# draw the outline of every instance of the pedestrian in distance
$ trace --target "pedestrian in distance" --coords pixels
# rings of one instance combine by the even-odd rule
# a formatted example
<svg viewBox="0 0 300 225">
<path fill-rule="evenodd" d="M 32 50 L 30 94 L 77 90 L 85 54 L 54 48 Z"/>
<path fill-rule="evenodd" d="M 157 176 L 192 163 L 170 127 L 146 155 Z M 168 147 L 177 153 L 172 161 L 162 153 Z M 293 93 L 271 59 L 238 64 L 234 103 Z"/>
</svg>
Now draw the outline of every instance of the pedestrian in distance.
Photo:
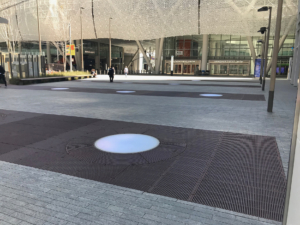
<svg viewBox="0 0 300 225">
<path fill-rule="evenodd" d="M 5 87 L 7 87 L 7 83 L 5 77 L 5 70 L 1 65 L 0 68 L 0 80 L 4 80 L 3 81 L 5 85 Z"/>
<path fill-rule="evenodd" d="M 114 76 L 114 70 L 112 66 L 110 69 L 109 67 L 108 73 L 110 80 L 110 82 L 113 82 Z"/>
<path fill-rule="evenodd" d="M 127 65 L 124 69 L 124 73 L 126 78 L 127 78 L 128 70 Z"/>
</svg>

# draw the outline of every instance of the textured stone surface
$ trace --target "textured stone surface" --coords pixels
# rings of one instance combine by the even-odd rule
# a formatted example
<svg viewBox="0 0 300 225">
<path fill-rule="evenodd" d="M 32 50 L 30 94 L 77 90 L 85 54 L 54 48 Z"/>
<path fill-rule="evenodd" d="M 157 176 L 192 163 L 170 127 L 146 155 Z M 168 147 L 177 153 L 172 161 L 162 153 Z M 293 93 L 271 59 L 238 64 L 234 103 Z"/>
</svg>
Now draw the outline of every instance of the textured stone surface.
<svg viewBox="0 0 300 225">
<path fill-rule="evenodd" d="M 183 224 L 243 224 L 247 225 L 254 224 L 281 224 L 276 222 L 216 208 L 190 203 L 120 187 L 37 169 L 4 162 L 0 162 L 0 184 L 3 207 L 0 208 L 0 223 L 19 224 L 124 224 L 166 224 L 170 221 Z M 296 95 L 296 88 L 292 87 L 287 80 L 277 80 L 275 93 L 274 112 L 270 114 L 266 112 L 267 102 L 198 99 L 157 97 L 149 96 L 120 96 L 105 94 L 53 92 L 10 89 L 0 88 L 1 100 L 0 109 L 24 111 L 31 113 L 14 112 L 0 121 L 0 123 L 9 123 L 21 119 L 13 117 L 13 113 L 19 113 L 27 118 L 34 117 L 34 113 L 43 113 L 134 122 L 221 131 L 227 131 L 248 134 L 274 136 L 276 138 L 285 171 L 287 171 L 288 159 Z M 126 89 L 143 90 L 199 91 L 204 92 L 225 93 L 262 94 L 261 90 L 256 88 L 244 88 L 179 86 L 126 84 Z M 82 87 L 124 89 L 121 83 L 116 86 L 88 81 L 77 82 L 65 82 L 55 83 L 56 87 Z M 123 197 L 112 197 L 113 195 L 96 198 L 91 193 L 104 190 L 109 193 L 119 193 Z M 79 134 L 75 129 L 61 137 L 62 142 L 66 137 L 74 137 Z M 54 210 L 56 205 L 60 206 L 61 212 Z M 70 210 L 79 214 L 69 216 Z M 160 80 L 172 79 L 168 77 L 159 77 Z M 52 147 L 53 151 L 59 151 L 58 147 Z M 237 84 L 232 81 L 226 84 Z M 52 183 L 59 186 L 53 188 Z M 164 213 L 167 209 L 171 214 Z M 179 83 L 194 83 L 185 81 Z M 270 86 L 267 81 L 266 87 Z M 212 81 L 204 83 L 215 83 Z M 177 205 L 173 207 L 172 202 Z M 100 79 L 107 79 L 106 76 Z M 246 82 L 240 84 L 250 84 Z M 266 90 L 266 100 L 268 91 Z"/>
</svg>

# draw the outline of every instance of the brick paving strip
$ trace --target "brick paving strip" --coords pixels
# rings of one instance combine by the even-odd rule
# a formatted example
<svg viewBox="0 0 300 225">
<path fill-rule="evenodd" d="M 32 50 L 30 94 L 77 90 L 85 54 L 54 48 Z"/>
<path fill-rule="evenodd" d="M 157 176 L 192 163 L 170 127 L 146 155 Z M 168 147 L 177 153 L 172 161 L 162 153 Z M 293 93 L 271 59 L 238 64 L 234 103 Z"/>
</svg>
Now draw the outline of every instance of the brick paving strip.
<svg viewBox="0 0 300 225">
<path fill-rule="evenodd" d="M 0 161 L 46 170 L 33 170 L 46 176 L 36 176 L 30 173 L 20 173 L 12 171 L 14 165 L 1 162 L 0 183 L 1 202 L 0 217 L 7 222 L 7 215 L 19 220 L 23 218 L 16 210 L 22 206 L 23 210 L 28 210 L 27 215 L 35 212 L 34 218 L 43 219 L 41 213 L 48 212 L 50 216 L 55 214 L 54 218 L 73 222 L 98 217 L 103 212 L 110 212 L 111 222 L 125 224 L 129 214 L 137 215 L 127 224 L 143 223 L 147 221 L 158 222 L 165 224 L 194 224 L 198 217 L 202 217 L 203 224 L 208 224 L 211 219 L 224 222 L 226 219 L 213 214 L 216 208 L 233 211 L 232 215 L 225 214 L 229 224 L 244 224 L 239 222 L 233 223 L 241 213 L 274 221 L 282 221 L 286 180 L 275 138 L 271 137 L 163 126 L 55 115 L 19 113 L 20 118 L 12 111 L 0 110 L 5 116 L 0 122 Z M 162 144 L 155 149 L 145 153 L 124 155 L 105 153 L 94 148 L 93 144 L 99 138 L 118 133 L 137 133 L 150 135 L 159 139 Z M 52 196 L 76 200 L 76 196 L 83 196 L 83 201 L 88 198 L 88 207 L 83 207 L 76 211 L 76 206 L 69 202 L 52 204 Z M 22 193 L 28 191 L 29 198 L 41 195 L 48 198 L 50 202 L 32 204 L 22 200 Z M 97 181 L 91 186 L 89 182 L 82 187 L 76 184 L 81 182 L 80 178 Z M 110 184 L 119 192 L 104 190 Z M 13 197 L 2 195 L 10 191 Z M 14 121 L 6 122 L 12 114 Z M 30 171 L 28 167 L 20 167 L 21 170 Z M 57 172 L 48 177 L 48 171 Z M 97 207 L 89 202 L 98 201 Z M 66 213 L 69 217 L 64 217 L 59 211 Z M 125 222 L 111 220 L 119 220 L 123 217 Z M 150 197 L 147 201 L 142 196 Z M 256 225 L 261 220 L 254 220 Z M 94 213 L 95 208 L 101 212 Z M 62 174 L 74 176 L 70 178 Z M 196 208 L 202 209 L 198 213 Z M 179 206 L 182 202 L 185 206 Z"/>
<path fill-rule="evenodd" d="M 261 94 L 243 94 L 225 93 L 221 93 L 199 92 L 191 92 L 169 91 L 156 91 L 134 90 L 136 92 L 125 95 L 150 96 L 167 97 L 176 97 L 199 98 L 222 99 L 236 100 L 259 101 L 265 101 L 265 96 Z M 123 93 L 117 93 L 117 91 L 127 91 L 126 89 L 122 89 L 118 90 L 114 89 L 90 88 L 68 87 L 68 89 L 64 90 L 60 90 L 58 91 L 75 92 L 94 93 L 113 94 L 124 95 Z M 63 87 L 47 86 L 10 86 L 10 89 L 14 89 L 37 90 L 43 90 L 52 91 L 52 88 L 61 88 Z M 202 94 L 219 94 L 223 96 L 211 97 L 199 96 Z"/>
</svg>

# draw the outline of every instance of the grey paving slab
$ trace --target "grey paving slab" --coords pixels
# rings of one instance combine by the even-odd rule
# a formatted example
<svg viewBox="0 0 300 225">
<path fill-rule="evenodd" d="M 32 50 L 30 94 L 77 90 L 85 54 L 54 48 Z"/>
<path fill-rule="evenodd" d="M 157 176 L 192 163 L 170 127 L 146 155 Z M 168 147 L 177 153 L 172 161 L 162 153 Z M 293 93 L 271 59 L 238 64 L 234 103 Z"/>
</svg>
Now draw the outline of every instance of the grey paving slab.
<svg viewBox="0 0 300 225">
<path fill-rule="evenodd" d="M 277 80 L 274 107 L 274 113 L 269 115 L 266 111 L 266 102 L 250 102 L 224 100 L 194 99 L 185 99 L 143 96 L 118 96 L 98 94 L 51 92 L 51 96 L 45 91 L 36 92 L 25 90 L 0 89 L 0 94 L 6 96 L 1 100 L 0 109 L 11 110 L 11 117 L 17 111 L 22 114 L 30 113 L 20 119 L 20 115 L 8 120 L 8 116 L 0 121 L 0 123 L 10 123 L 37 116 L 33 113 L 44 113 L 102 119 L 106 119 L 153 124 L 202 129 L 264 135 L 275 136 L 286 173 L 287 167 L 290 141 L 292 129 L 296 92 L 296 88 L 290 86 L 288 81 Z M 71 191 L 75 187 L 84 189 L 89 187 L 98 188 L 103 188 L 108 192 L 125 193 L 138 199 L 130 201 L 129 208 L 133 209 L 142 208 L 155 211 L 151 214 L 168 209 L 167 205 L 172 206 L 170 202 L 166 203 L 161 202 L 165 199 L 155 195 L 148 195 L 128 189 L 73 177 L 4 162 L 0 162 L 0 175 L 6 182 L 0 182 L 1 193 L 5 193 L 6 198 L 10 196 L 16 199 L 20 196 L 19 200 L 31 206 L 30 210 L 36 211 L 41 209 L 52 210 L 45 208 L 45 204 L 56 201 L 59 207 L 63 207 L 66 203 L 76 206 L 81 203 L 85 207 L 98 204 L 107 208 L 111 206 L 117 206 L 117 198 L 107 199 L 107 204 L 87 199 L 84 193 L 90 192 L 74 190 L 75 195 L 67 194 L 63 196 L 58 194 L 50 183 L 59 183 L 61 188 L 65 189 L 64 193 Z M 195 205 L 192 211 L 199 212 L 198 217 L 190 214 L 191 222 L 197 221 L 202 224 L 214 224 L 224 217 L 221 224 L 279 224 L 281 223 L 249 216 L 234 212 L 211 207 Z M 194 87 L 151 85 L 147 87 L 127 84 L 127 87 L 138 90 L 167 90 L 192 92 L 199 89 Z M 206 87 L 200 91 L 236 93 L 260 94 L 261 90 L 254 88 L 241 89 L 237 88 Z M 92 88 L 110 88 L 105 84 L 101 86 L 92 82 L 60 82 L 57 86 L 66 86 Z M 28 222 L 7 215 L 0 209 L 0 220 L 14 224 Z M 177 218 L 183 222 L 190 207 L 184 208 L 195 204 L 176 201 L 183 209 Z M 126 211 L 119 215 L 120 220 L 128 215 L 129 221 L 143 224 L 144 220 L 139 222 L 140 215 L 133 215 Z M 65 216 L 68 214 L 58 214 L 58 216 L 52 216 L 60 220 L 67 218 L 70 224 L 90 223 L 90 220 L 75 220 Z M 157 224 L 164 221 L 165 217 L 153 220 L 148 216 L 148 224 Z M 204 216 L 209 211 L 213 211 L 214 220 Z M 30 146 L 39 149 L 45 145 L 37 146 Z M 117 89 L 125 87 L 121 85 L 113 88 Z M 69 137 L 75 134 L 70 131 Z M 158 199 L 160 199 L 158 203 L 153 203 Z M 101 211 L 94 211 L 100 215 Z M 50 219 L 44 223 L 51 223 Z M 268 90 L 265 95 L 267 100 Z M 117 223 L 123 220 L 111 222 Z M 184 223 L 189 224 L 189 220 Z M 172 217 L 171 213 L 168 217 Z"/>
</svg>

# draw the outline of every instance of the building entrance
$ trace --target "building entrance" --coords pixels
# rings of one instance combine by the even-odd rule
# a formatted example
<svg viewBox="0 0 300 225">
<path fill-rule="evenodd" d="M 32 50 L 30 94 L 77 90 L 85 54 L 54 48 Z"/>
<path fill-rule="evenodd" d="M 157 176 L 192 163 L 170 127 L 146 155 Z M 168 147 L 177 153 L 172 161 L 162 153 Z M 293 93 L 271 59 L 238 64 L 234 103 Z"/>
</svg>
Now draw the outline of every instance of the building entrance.
<svg viewBox="0 0 300 225">
<path fill-rule="evenodd" d="M 182 75 L 194 75 L 196 71 L 198 71 L 201 64 L 201 61 L 199 60 L 191 61 L 193 60 L 174 60 L 173 74 Z M 165 73 L 167 74 L 171 74 L 171 62 L 170 60 L 166 60 L 165 65 L 166 70 Z"/>
<path fill-rule="evenodd" d="M 250 65 L 251 61 L 249 60 L 240 60 L 236 61 L 232 60 L 210 60 L 209 63 L 210 71 L 210 75 L 225 76 L 249 76 L 250 74 Z"/>
</svg>

